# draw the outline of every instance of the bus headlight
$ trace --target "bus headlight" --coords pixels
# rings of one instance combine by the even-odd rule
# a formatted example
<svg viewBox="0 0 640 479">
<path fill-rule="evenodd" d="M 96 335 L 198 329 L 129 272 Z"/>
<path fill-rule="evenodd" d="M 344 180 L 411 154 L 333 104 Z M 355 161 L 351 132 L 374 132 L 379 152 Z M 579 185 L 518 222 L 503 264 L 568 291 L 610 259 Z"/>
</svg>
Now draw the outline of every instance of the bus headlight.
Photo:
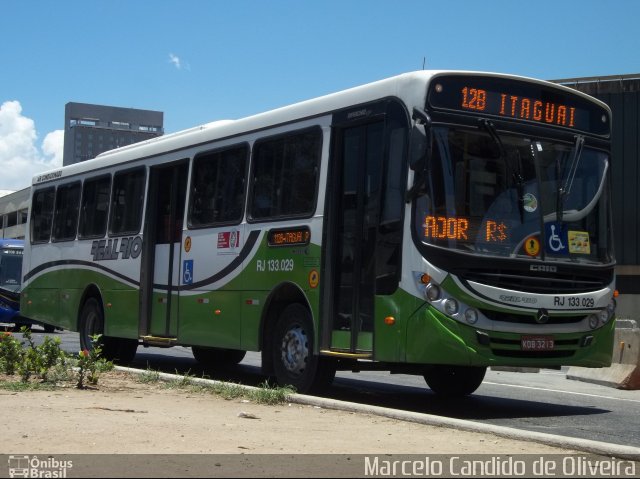
<svg viewBox="0 0 640 479">
<path fill-rule="evenodd" d="M 604 324 L 610 320 L 613 316 L 612 312 L 610 312 L 608 308 L 601 310 L 598 314 L 600 321 Z"/>
<path fill-rule="evenodd" d="M 444 303 L 445 312 L 449 315 L 451 316 L 455 315 L 458 311 L 459 310 L 459 306 L 458 302 L 454 299 L 452 298 L 448 298 Z"/>
<path fill-rule="evenodd" d="M 425 293 L 426 298 L 431 301 L 435 301 L 439 299 L 441 295 L 441 292 L 440 287 L 432 283 L 431 283 L 426 286 Z"/>
<path fill-rule="evenodd" d="M 478 313 L 475 309 L 469 308 L 464 312 L 465 320 L 470 324 L 475 324 L 478 320 Z"/>
<path fill-rule="evenodd" d="M 596 329 L 598 326 L 600 320 L 597 314 L 592 314 L 588 316 L 589 326 L 592 329 Z"/>
</svg>

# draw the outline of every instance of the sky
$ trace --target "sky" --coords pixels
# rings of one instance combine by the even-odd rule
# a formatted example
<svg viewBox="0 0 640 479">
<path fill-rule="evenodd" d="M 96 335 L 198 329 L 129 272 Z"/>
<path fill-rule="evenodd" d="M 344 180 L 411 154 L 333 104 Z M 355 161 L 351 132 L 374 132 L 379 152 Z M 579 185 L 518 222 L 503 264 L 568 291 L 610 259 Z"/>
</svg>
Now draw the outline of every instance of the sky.
<svg viewBox="0 0 640 479">
<path fill-rule="evenodd" d="M 402 73 L 426 68 L 491 71 L 548 79 L 640 73 L 640 0 L 483 0 L 230 0 L 94 0 L 90 1 L 0 0 L 0 190 L 17 190 L 29 186 L 33 175 L 62 165 L 65 103 L 76 102 L 164 111 L 165 134 L 221 119 L 235 119 Z"/>
</svg>

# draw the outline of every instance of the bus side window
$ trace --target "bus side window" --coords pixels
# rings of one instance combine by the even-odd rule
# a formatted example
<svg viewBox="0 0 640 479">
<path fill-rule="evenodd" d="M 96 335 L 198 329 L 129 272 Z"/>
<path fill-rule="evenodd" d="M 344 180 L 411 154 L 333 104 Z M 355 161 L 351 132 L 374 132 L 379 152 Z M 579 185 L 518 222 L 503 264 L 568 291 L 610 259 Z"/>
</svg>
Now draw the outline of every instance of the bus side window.
<svg viewBox="0 0 640 479">
<path fill-rule="evenodd" d="M 248 213 L 251 220 L 265 220 L 288 217 L 307 217 L 314 214 L 322 143 L 322 132 L 318 127 L 310 130 L 292 133 L 282 136 L 259 141 L 254 145 L 251 196 Z"/>
<path fill-rule="evenodd" d="M 79 238 L 90 238 L 103 237 L 106 232 L 108 208 L 109 206 L 109 196 L 111 184 L 111 176 L 103 176 L 103 177 L 85 180 L 83 187 L 82 199 L 78 234 Z"/>
<path fill-rule="evenodd" d="M 51 187 L 44 189 L 35 191 L 33 195 L 31 221 L 31 241 L 34 243 L 41 243 L 48 242 L 50 238 L 52 226 L 54 200 L 55 198 L 55 188 Z"/>
<path fill-rule="evenodd" d="M 137 234 L 140 230 L 142 215 L 142 209 L 144 202 L 145 170 L 142 168 L 114 174 L 113 191 L 111 201 L 109 231 L 111 235 L 133 234 Z"/>
<path fill-rule="evenodd" d="M 239 223 L 242 219 L 244 210 L 245 180 L 248 151 L 247 145 L 240 145 L 225 150 L 206 153 L 195 158 L 194 163 L 192 200 L 189 215 L 189 227 L 196 227 L 211 226 L 217 224 L 228 224 Z"/>
<path fill-rule="evenodd" d="M 67 241 L 75 239 L 79 208 L 80 196 L 80 182 L 59 186 L 56 193 L 55 212 L 53 226 L 53 241 Z"/>
</svg>

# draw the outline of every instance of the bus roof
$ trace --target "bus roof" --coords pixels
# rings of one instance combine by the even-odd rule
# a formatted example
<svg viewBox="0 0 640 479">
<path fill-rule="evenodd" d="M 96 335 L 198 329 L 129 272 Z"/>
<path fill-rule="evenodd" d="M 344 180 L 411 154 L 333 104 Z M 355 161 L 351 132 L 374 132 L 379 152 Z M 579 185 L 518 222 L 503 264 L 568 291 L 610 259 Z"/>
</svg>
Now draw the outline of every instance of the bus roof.
<svg viewBox="0 0 640 479">
<path fill-rule="evenodd" d="M 438 75 L 451 73 L 475 75 L 487 75 L 541 83 L 579 95 L 601 104 L 608 109 L 605 104 L 585 94 L 561 85 L 521 76 L 471 71 L 446 71 L 424 70 L 406 73 L 272 110 L 236 120 L 220 120 L 104 152 L 93 159 L 77 163 L 38 174 L 33 177 L 32 184 L 40 184 L 63 177 L 67 177 L 93 170 L 108 167 L 141 158 L 146 158 L 254 131 L 324 114 L 353 105 L 358 105 L 388 97 L 397 97 L 409 104 L 417 105 L 424 104 L 426 97 L 426 86 L 431 78 Z"/>
</svg>

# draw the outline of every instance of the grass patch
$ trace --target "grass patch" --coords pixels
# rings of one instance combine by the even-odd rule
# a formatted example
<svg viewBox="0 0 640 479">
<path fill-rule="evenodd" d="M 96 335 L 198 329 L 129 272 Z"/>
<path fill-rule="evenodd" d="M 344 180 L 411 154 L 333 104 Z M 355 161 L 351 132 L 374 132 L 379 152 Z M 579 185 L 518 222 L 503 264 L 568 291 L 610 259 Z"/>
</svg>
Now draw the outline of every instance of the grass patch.
<svg viewBox="0 0 640 479">
<path fill-rule="evenodd" d="M 286 387 L 272 386 L 266 381 L 262 383 L 255 389 L 248 389 L 239 383 L 218 382 L 211 384 L 205 384 L 194 381 L 195 377 L 188 372 L 168 381 L 162 381 L 162 387 L 169 389 L 178 389 L 196 393 L 214 394 L 226 400 L 245 399 L 261 404 L 272 405 L 282 404 L 287 401 L 288 396 L 295 393 L 294 389 L 290 387 Z M 149 384 L 153 384 L 161 382 L 159 371 L 148 369 L 141 374 L 136 375 L 136 381 L 140 383 Z"/>
<path fill-rule="evenodd" d="M 295 393 L 294 389 L 290 387 L 270 386 L 266 380 L 265 382 L 259 385 L 258 389 L 249 391 L 249 399 L 253 400 L 260 404 L 275 405 L 285 403 L 288 396 Z"/>
<path fill-rule="evenodd" d="M 148 368 L 144 373 L 136 375 L 135 376 L 136 381 L 140 383 L 149 384 L 158 383 L 160 380 L 160 375 L 159 371 L 155 371 Z"/>
<path fill-rule="evenodd" d="M 191 387 L 193 383 L 192 380 L 194 376 L 189 374 L 189 370 L 185 374 L 179 377 L 163 383 L 163 387 L 170 389 L 187 389 Z"/>
<path fill-rule="evenodd" d="M 55 384 L 48 383 L 15 381 L 10 381 L 0 380 L 0 389 L 13 392 L 36 391 L 46 390 L 48 391 L 56 389 Z"/>
<path fill-rule="evenodd" d="M 245 388 L 240 384 L 223 382 L 209 385 L 196 384 L 192 384 L 190 389 L 195 392 L 205 392 L 217 395 L 227 400 L 240 399 L 246 399 L 260 404 L 273 405 L 281 404 L 287 401 L 287 396 L 295 392 L 292 388 L 286 387 L 273 387 L 266 381 L 254 389 Z"/>
</svg>

